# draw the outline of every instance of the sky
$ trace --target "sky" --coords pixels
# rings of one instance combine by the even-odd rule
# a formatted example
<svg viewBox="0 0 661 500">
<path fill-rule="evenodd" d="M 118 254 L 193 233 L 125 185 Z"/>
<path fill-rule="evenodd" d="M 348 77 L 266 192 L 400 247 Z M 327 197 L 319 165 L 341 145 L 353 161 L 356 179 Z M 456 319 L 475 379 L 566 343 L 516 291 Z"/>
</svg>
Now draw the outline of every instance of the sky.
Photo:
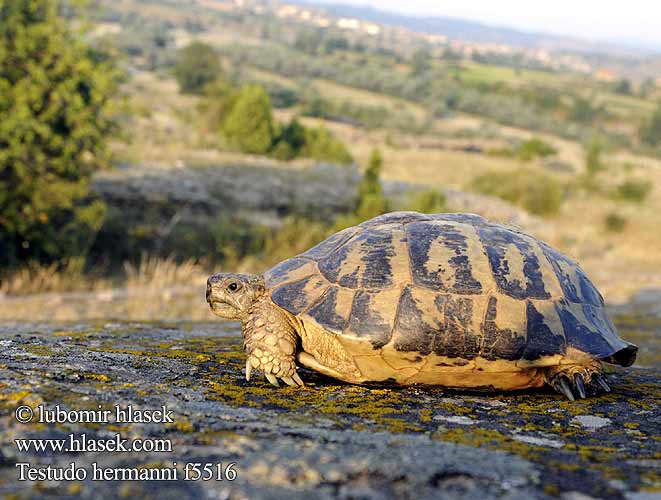
<svg viewBox="0 0 661 500">
<path fill-rule="evenodd" d="M 575 36 L 589 40 L 610 42 L 642 48 L 661 50 L 661 0 L 536 0 L 453 0 L 324 0 L 324 3 L 340 3 L 361 6 L 370 6 L 385 10 L 409 15 L 424 16 L 428 15 L 457 17 L 481 22 L 493 25 L 515 28 L 521 30 Z"/>
</svg>

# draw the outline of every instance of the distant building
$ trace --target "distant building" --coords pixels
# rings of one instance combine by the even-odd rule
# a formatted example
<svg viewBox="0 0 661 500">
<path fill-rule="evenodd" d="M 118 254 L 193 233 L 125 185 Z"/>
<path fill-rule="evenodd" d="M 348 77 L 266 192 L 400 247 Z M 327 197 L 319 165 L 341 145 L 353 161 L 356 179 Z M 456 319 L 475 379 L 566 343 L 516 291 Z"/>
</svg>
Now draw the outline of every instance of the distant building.
<svg viewBox="0 0 661 500">
<path fill-rule="evenodd" d="M 381 29 L 378 25 L 371 23 L 364 23 L 363 26 L 363 30 L 368 34 L 374 36 L 378 35 L 381 31 Z"/>
<path fill-rule="evenodd" d="M 608 82 L 612 82 L 616 80 L 618 78 L 617 77 L 614 72 L 606 68 L 598 68 L 595 73 L 595 77 L 600 80 Z"/>
<path fill-rule="evenodd" d="M 284 18 L 295 17 L 298 13 L 298 7 L 291 5 L 283 5 L 276 10 L 276 16 L 280 18 Z"/>
<path fill-rule="evenodd" d="M 343 29 L 354 30 L 358 30 L 360 27 L 360 21 L 355 18 L 340 18 L 337 22 L 338 27 Z"/>
</svg>

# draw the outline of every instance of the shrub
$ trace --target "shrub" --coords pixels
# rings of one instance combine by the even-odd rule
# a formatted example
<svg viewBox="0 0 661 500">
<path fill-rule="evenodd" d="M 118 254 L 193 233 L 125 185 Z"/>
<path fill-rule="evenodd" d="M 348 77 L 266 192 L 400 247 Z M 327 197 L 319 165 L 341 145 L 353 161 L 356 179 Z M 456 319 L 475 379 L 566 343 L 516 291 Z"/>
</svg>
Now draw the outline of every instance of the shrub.
<svg viewBox="0 0 661 500">
<path fill-rule="evenodd" d="M 516 156 L 523 161 L 530 161 L 537 157 L 543 158 L 549 156 L 555 155 L 557 151 L 553 146 L 538 138 L 531 138 L 520 145 L 516 151 Z"/>
<path fill-rule="evenodd" d="M 418 49 L 413 53 L 410 64 L 410 71 L 413 76 L 419 76 L 429 71 L 432 67 L 432 59 L 431 55 L 427 50 L 423 49 Z"/>
<path fill-rule="evenodd" d="M 390 209 L 390 204 L 383 194 L 380 177 L 383 161 L 382 156 L 379 150 L 375 149 L 371 153 L 368 165 L 361 181 L 358 186 L 358 193 L 356 205 L 352 212 L 343 216 L 338 217 L 333 227 L 333 231 L 338 231 L 345 228 L 359 224 L 364 221 L 389 211 Z"/>
<path fill-rule="evenodd" d="M 86 255 L 103 220 L 105 205 L 90 194 L 89 180 L 94 171 L 108 165 L 107 137 L 116 130 L 116 123 L 111 117 L 113 97 L 117 90 L 120 76 L 109 54 L 94 50 L 69 29 L 63 18 L 58 15 L 59 2 L 50 0 L 16 0 L 9 2 L 0 2 L 0 262 L 4 265 L 14 265 L 21 261 L 33 260 L 46 262 Z"/>
<path fill-rule="evenodd" d="M 592 177 L 598 173 L 607 169 L 601 158 L 603 147 L 601 143 L 595 140 L 594 139 L 588 147 L 585 154 L 585 169 L 587 176 Z"/>
<path fill-rule="evenodd" d="M 247 85 L 240 90 L 222 125 L 222 133 L 231 145 L 244 153 L 259 154 L 265 154 L 271 149 L 274 137 L 274 127 L 270 101 L 265 91 L 261 86 L 253 85 Z"/>
<path fill-rule="evenodd" d="M 194 42 L 180 50 L 174 69 L 174 74 L 179 84 L 181 93 L 192 93 L 199 94 L 203 93 L 205 86 L 217 80 L 222 74 L 222 70 L 218 53 L 209 45 L 199 42 Z"/>
<path fill-rule="evenodd" d="M 341 164 L 349 164 L 354 160 L 345 145 L 339 140 L 333 137 L 329 130 L 322 126 L 312 128 L 305 129 L 305 144 L 301 151 L 302 156 L 311 158 L 322 161 L 334 162 Z"/>
<path fill-rule="evenodd" d="M 269 155 L 278 160 L 283 161 L 288 161 L 293 160 L 297 156 L 295 151 L 289 143 L 283 140 L 279 140 L 275 145 L 271 151 Z"/>
<path fill-rule="evenodd" d="M 616 193 L 617 197 L 630 202 L 642 203 L 647 198 L 653 187 L 651 182 L 646 180 L 626 180 L 616 188 Z"/>
<path fill-rule="evenodd" d="M 632 86 L 630 80 L 626 79 L 620 79 L 614 86 L 614 92 L 619 94 L 626 95 L 632 95 Z"/>
<path fill-rule="evenodd" d="M 559 212 L 562 203 L 563 191 L 561 184 L 554 178 L 549 175 L 526 169 L 511 172 L 492 172 L 478 176 L 472 183 L 472 189 L 481 193 L 498 197 L 524 208 L 530 212 L 539 215 L 551 215 Z"/>
<path fill-rule="evenodd" d="M 409 210 L 425 213 L 441 213 L 447 210 L 446 202 L 447 202 L 445 195 L 440 191 L 433 189 L 429 189 L 418 193 L 413 196 L 406 208 Z"/>
<path fill-rule="evenodd" d="M 368 165 L 361 181 L 358 187 L 358 203 L 355 212 L 358 217 L 362 220 L 368 219 L 389 211 L 389 205 L 383 194 L 380 178 L 383 163 L 383 159 L 381 153 L 378 149 L 374 149 L 371 153 Z"/>
<path fill-rule="evenodd" d="M 306 130 L 296 118 L 293 118 L 286 126 L 282 128 L 273 151 L 272 154 L 276 158 L 288 160 L 300 155 L 300 153 L 306 142 Z"/>
<path fill-rule="evenodd" d="M 661 105 L 659 105 L 648 121 L 642 125 L 639 131 L 639 137 L 642 142 L 654 147 L 661 146 Z"/>
<path fill-rule="evenodd" d="M 590 124 L 594 122 L 601 111 L 601 109 L 593 104 L 592 100 L 579 96 L 574 96 L 572 108 L 570 109 L 569 118 L 573 121 L 581 123 Z"/>
<path fill-rule="evenodd" d="M 604 223 L 607 231 L 612 232 L 622 232 L 626 227 L 627 223 L 627 219 L 615 212 L 612 212 L 607 215 L 604 220 Z"/>
</svg>

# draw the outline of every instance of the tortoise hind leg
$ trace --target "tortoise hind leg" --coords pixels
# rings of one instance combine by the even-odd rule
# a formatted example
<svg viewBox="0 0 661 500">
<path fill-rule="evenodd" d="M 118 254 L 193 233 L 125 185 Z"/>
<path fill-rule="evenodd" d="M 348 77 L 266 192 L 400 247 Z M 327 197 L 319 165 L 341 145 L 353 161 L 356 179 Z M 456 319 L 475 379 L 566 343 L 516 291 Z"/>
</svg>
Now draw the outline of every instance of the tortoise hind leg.
<svg viewBox="0 0 661 500">
<path fill-rule="evenodd" d="M 350 383 L 360 383 L 364 381 L 346 373 L 342 373 L 321 363 L 312 355 L 306 352 L 299 352 L 297 355 L 297 359 L 300 364 L 327 376 Z"/>
<path fill-rule="evenodd" d="M 603 374 L 601 362 L 594 360 L 590 362 L 577 364 L 560 365 L 548 368 L 544 375 L 546 383 L 552 387 L 558 392 L 566 396 L 569 400 L 573 401 L 578 398 L 582 399 L 588 396 L 611 391 L 611 389 L 607 383 Z"/>
</svg>

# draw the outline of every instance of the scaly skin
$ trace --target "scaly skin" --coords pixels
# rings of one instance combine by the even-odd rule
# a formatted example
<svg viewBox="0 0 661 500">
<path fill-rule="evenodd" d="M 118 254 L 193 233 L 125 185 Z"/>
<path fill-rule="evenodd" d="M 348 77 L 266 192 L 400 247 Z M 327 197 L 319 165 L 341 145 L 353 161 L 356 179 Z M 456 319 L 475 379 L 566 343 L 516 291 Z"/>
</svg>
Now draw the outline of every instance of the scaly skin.
<svg viewBox="0 0 661 500">
<path fill-rule="evenodd" d="M 295 359 L 298 336 L 293 323 L 286 312 L 273 304 L 269 298 L 264 295 L 255 302 L 249 314 L 242 323 L 242 333 L 245 340 L 244 344 L 248 357 L 246 365 L 246 379 L 249 380 L 252 368 L 263 370 L 266 377 L 273 385 L 278 386 L 277 378 L 282 379 L 287 385 L 304 385 L 296 371 L 296 363 Z"/>
<path fill-rule="evenodd" d="M 553 366 L 547 369 L 545 375 L 546 382 L 558 392 L 566 396 L 569 400 L 573 401 L 577 398 L 584 398 L 589 394 L 603 392 L 610 392 L 610 388 L 606 382 L 602 370 L 602 363 L 597 360 L 593 360 L 575 364 Z"/>
<path fill-rule="evenodd" d="M 214 314 L 226 319 L 241 321 L 245 347 L 248 357 L 246 364 L 246 379 L 250 380 L 251 372 L 253 368 L 262 370 L 270 383 L 277 387 L 279 378 L 289 385 L 304 386 L 303 382 L 296 371 L 296 350 L 299 337 L 296 331 L 296 321 L 292 315 L 274 304 L 266 292 L 263 277 L 257 275 L 233 273 L 219 273 L 210 277 L 207 283 L 206 298 Z"/>
</svg>

